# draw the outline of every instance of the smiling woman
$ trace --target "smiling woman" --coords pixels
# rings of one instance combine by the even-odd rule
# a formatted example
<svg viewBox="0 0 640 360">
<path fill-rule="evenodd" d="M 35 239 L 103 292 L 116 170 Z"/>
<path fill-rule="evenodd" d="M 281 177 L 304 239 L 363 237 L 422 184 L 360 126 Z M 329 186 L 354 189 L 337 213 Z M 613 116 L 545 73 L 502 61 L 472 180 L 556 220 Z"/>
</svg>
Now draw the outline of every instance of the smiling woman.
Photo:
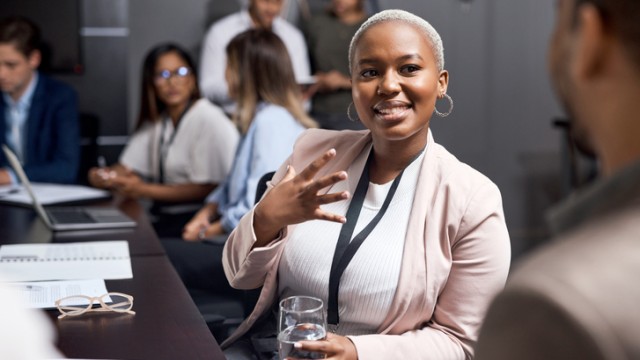
<svg viewBox="0 0 640 360">
<path fill-rule="evenodd" d="M 296 295 L 318 297 L 327 305 L 328 321 L 331 331 L 323 341 L 299 341 L 296 345 L 299 350 L 317 352 L 332 359 L 463 359 L 473 357 L 473 345 L 488 302 L 504 286 L 510 262 L 510 247 L 499 190 L 489 179 L 458 160 L 434 141 L 429 126 L 437 98 L 445 96 L 448 83 L 440 37 L 426 21 L 405 11 L 387 10 L 373 16 L 362 25 L 352 40 L 350 53 L 353 100 L 359 117 L 368 131 L 343 131 L 309 130 L 299 138 L 290 157 L 275 174 L 264 197 L 241 221 L 229 238 L 224 251 L 224 269 L 231 286 L 243 289 L 263 287 L 254 312 L 222 346 L 231 346 L 225 353 L 230 359 L 243 358 L 239 354 L 248 349 L 255 354 L 266 349 L 254 349 L 249 339 L 262 335 L 265 329 L 273 328 L 266 319 L 274 301 Z"/>
</svg>

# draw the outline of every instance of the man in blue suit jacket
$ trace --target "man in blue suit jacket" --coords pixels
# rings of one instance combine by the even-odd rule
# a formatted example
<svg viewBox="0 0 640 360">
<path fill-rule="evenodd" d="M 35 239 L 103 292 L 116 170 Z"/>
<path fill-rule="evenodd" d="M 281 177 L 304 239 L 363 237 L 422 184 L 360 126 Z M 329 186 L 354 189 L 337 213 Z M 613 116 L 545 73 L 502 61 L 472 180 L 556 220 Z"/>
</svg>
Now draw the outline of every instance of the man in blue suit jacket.
<svg viewBox="0 0 640 360">
<path fill-rule="evenodd" d="M 80 156 L 78 115 L 76 94 L 70 87 L 38 73 L 37 69 L 40 64 L 41 54 L 38 49 L 40 40 L 38 28 L 25 18 L 13 17 L 0 21 L 0 89 L 2 93 L 0 100 L 0 144 L 7 144 L 20 158 L 29 179 L 35 182 L 74 183 L 77 177 Z M 17 180 L 3 153 L 0 153 L 0 184 L 15 183 Z"/>
</svg>

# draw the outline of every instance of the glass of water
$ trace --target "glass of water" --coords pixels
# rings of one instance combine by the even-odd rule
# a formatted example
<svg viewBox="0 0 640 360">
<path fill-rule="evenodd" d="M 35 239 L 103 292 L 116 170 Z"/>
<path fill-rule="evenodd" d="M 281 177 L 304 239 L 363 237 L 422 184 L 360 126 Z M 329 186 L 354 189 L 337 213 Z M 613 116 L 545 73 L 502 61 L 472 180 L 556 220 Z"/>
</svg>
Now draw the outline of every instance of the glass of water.
<svg viewBox="0 0 640 360">
<path fill-rule="evenodd" d="M 300 359 L 320 359 L 326 357 L 322 353 L 303 351 L 294 348 L 294 344 L 299 341 L 318 340 L 326 339 L 326 318 L 322 300 L 314 297 L 304 296 L 292 296 L 280 301 L 278 331 L 278 336 L 279 358 L 283 359 L 288 357 Z"/>
</svg>

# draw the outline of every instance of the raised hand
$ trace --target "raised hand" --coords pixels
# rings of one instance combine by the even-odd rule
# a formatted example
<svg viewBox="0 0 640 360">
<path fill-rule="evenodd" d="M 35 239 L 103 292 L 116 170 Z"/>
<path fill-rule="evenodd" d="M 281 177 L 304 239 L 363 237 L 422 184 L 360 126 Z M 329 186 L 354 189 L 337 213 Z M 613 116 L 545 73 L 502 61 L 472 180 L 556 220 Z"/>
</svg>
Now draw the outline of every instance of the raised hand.
<svg viewBox="0 0 640 360">
<path fill-rule="evenodd" d="M 343 223 L 347 220 L 343 216 L 327 212 L 321 209 L 320 205 L 341 201 L 349 198 L 349 191 L 327 194 L 317 194 L 320 190 L 336 183 L 347 179 L 346 171 L 340 171 L 315 179 L 318 171 L 337 155 L 335 149 L 331 149 L 314 161 L 298 174 L 293 167 L 289 167 L 285 176 L 274 188 L 269 191 L 256 207 L 254 214 L 254 230 L 257 237 L 256 247 L 264 246 L 276 237 L 280 230 L 289 225 L 317 219 Z"/>
</svg>

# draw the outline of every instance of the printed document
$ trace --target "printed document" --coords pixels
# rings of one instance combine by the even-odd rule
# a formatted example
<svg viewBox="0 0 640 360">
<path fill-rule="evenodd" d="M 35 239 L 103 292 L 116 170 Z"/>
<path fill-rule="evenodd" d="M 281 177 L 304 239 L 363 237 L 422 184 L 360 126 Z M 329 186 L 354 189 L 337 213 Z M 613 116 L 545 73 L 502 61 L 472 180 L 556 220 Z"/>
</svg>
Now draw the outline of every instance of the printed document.
<svg viewBox="0 0 640 360">
<path fill-rule="evenodd" d="M 32 244 L 17 244 L 1 245 L 0 250 L 0 271 L 3 281 L 36 281 L 55 280 L 100 279 L 127 279 L 133 277 L 129 250 L 127 241 L 97 241 L 91 242 Z"/>
<path fill-rule="evenodd" d="M 50 281 L 32 282 L 15 282 L 7 284 L 9 289 L 15 290 L 25 307 L 34 308 L 56 308 L 55 301 L 59 299 L 75 295 L 83 295 L 91 297 L 96 297 L 101 296 L 107 293 L 106 285 L 103 279 L 91 279 L 87 280 Z M 66 305 L 83 305 L 80 303 L 76 304 L 68 303 Z M 105 299 L 107 303 L 111 299 Z"/>
</svg>

